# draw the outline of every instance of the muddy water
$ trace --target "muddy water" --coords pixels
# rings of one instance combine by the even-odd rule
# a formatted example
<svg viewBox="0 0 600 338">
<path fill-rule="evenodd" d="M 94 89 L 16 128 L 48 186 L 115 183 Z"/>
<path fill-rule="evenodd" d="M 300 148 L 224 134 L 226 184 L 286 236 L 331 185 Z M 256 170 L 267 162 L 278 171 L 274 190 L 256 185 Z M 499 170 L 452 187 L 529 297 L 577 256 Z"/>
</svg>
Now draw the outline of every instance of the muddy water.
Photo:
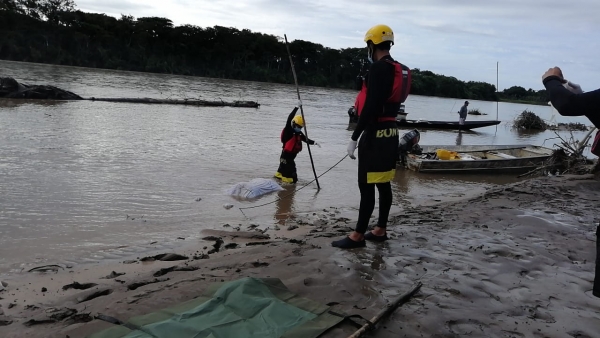
<svg viewBox="0 0 600 338">
<path fill-rule="evenodd" d="M 24 83 L 51 84 L 88 97 L 133 97 L 256 100 L 262 104 L 260 109 L 195 107 L 94 102 L 43 102 L 0 100 L 0 273 L 11 273 L 33 265 L 57 262 L 82 262 L 135 255 L 147 249 L 149 243 L 169 247 L 193 241 L 201 229 L 252 222 L 268 226 L 284 215 L 331 207 L 357 209 L 359 200 L 356 179 L 356 162 L 347 159 L 319 180 L 322 188 L 318 194 L 314 184 L 277 203 L 240 212 L 238 207 L 249 207 L 273 201 L 275 196 L 267 196 L 256 201 L 237 201 L 226 195 L 225 190 L 235 184 L 259 177 L 268 178 L 276 171 L 281 146 L 278 138 L 287 115 L 297 103 L 295 87 L 285 85 L 65 67 L 0 61 L 0 75 L 13 77 Z M 322 144 L 321 148 L 311 147 L 317 174 L 323 173 L 343 157 L 350 134 L 346 112 L 356 96 L 354 91 L 307 87 L 301 89 L 309 136 Z M 394 182 L 397 204 L 426 202 L 445 197 L 453 197 L 516 180 L 512 177 L 418 175 L 400 170 Z M 499 104 L 500 126 L 460 134 L 450 131 L 424 131 L 421 144 L 503 144 L 526 143 L 552 146 L 553 132 L 525 134 L 512 131 L 508 123 L 526 108 L 547 119 L 553 116 L 552 107 Z M 406 104 L 411 118 L 455 120 L 462 100 L 412 96 Z M 307 150 L 299 155 L 297 162 L 301 185 L 313 177 Z M 495 119 L 496 103 L 471 101 L 471 106 L 489 114 L 468 119 Z M 228 210 L 222 206 L 229 203 L 236 207 Z M 554 114 L 558 121 L 569 121 Z M 586 119 L 572 119 L 585 124 Z"/>
</svg>

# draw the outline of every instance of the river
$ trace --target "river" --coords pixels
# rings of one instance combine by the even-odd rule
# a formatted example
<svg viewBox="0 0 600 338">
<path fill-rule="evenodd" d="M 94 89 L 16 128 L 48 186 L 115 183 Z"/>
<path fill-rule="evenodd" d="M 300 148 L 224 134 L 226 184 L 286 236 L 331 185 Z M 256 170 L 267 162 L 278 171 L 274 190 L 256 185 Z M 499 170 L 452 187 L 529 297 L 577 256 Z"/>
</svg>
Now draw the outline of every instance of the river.
<svg viewBox="0 0 600 338">
<path fill-rule="evenodd" d="M 254 100 L 261 104 L 260 109 L 242 108 L 215 108 L 78 101 L 54 102 L 0 100 L 0 274 L 12 274 L 39 264 L 94 262 L 105 259 L 119 259 L 145 252 L 153 241 L 166 248 L 181 245 L 182 237 L 188 243 L 198 237 L 201 229 L 252 222 L 266 226 L 273 224 L 284 214 L 315 211 L 330 207 L 358 209 L 359 197 L 356 181 L 357 162 L 347 159 L 318 180 L 322 188 L 317 195 L 314 183 L 283 201 L 240 212 L 239 207 L 254 206 L 276 200 L 274 194 L 255 201 L 238 201 L 224 193 L 231 185 L 257 178 L 269 178 L 276 172 L 281 147 L 279 136 L 288 114 L 297 103 L 296 88 L 289 85 L 81 68 L 0 61 L 0 76 L 9 76 L 28 84 L 49 84 L 89 97 L 195 98 L 213 100 Z M 323 173 L 343 157 L 351 134 L 346 112 L 354 101 L 356 91 L 302 86 L 301 93 L 309 136 L 323 147 L 311 147 L 317 174 Z M 504 103 L 498 105 L 500 125 L 460 134 L 454 131 L 422 131 L 421 144 L 509 144 L 522 143 L 553 146 L 554 132 L 524 133 L 510 129 L 511 121 L 526 108 L 545 119 L 589 124 L 585 118 L 562 118 L 551 107 Z M 421 175 L 399 170 L 394 182 L 395 204 L 418 203 L 516 181 L 513 176 L 471 176 Z M 406 104 L 409 119 L 456 120 L 462 100 L 410 96 Z M 496 119 L 496 103 L 470 100 L 470 109 L 477 108 L 488 116 L 468 116 L 469 120 Z M 306 147 L 297 160 L 301 185 L 314 179 Z M 224 204 L 233 204 L 235 208 L 225 209 Z"/>
</svg>

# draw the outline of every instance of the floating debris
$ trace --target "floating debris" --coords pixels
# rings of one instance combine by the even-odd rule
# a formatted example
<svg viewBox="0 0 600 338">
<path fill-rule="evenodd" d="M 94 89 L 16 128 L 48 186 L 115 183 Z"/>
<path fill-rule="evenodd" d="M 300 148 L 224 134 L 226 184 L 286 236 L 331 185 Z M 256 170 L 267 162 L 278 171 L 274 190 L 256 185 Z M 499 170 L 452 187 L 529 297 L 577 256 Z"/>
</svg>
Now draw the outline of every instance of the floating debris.
<svg viewBox="0 0 600 338">
<path fill-rule="evenodd" d="M 549 126 L 547 123 L 534 113 L 526 109 L 514 120 L 513 124 L 513 128 L 517 129 L 528 130 L 539 130 L 543 131 L 549 128 Z"/>
</svg>

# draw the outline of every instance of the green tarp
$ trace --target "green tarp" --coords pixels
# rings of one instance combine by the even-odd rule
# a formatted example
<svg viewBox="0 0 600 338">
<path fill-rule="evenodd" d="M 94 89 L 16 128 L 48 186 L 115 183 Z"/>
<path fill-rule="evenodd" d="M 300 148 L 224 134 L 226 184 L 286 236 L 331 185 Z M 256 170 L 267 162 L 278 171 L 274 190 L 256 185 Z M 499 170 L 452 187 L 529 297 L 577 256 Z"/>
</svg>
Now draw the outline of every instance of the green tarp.
<svg viewBox="0 0 600 338">
<path fill-rule="evenodd" d="M 305 298 L 301 298 L 289 291 L 279 279 L 244 278 L 236 281 L 216 284 L 206 290 L 202 296 L 170 308 L 130 319 L 127 326 L 119 325 L 92 335 L 88 338 L 214 338 L 263 337 L 306 338 L 317 337 L 330 328 L 341 322 L 343 317 L 329 313 L 329 307 Z"/>
</svg>

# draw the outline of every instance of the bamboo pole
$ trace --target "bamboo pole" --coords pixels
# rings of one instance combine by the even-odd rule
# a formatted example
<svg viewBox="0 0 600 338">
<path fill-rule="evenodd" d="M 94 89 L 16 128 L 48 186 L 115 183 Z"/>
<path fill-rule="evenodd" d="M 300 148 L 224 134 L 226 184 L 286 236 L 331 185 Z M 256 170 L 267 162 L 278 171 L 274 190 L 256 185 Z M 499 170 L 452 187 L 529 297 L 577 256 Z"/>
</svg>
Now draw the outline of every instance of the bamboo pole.
<svg viewBox="0 0 600 338">
<path fill-rule="evenodd" d="M 296 87 L 298 99 L 302 117 L 304 121 L 304 125 L 305 133 L 306 138 L 309 139 L 306 120 L 304 116 L 301 98 L 300 96 L 299 87 L 296 74 L 294 65 L 288 43 L 287 36 L 284 34 L 285 41 L 291 67 Z M 314 176 L 317 185 L 317 189 L 320 190 L 320 186 L 314 165 L 314 163 L 310 147 L 310 143 L 309 145 L 307 141 L 307 146 Z"/>
<path fill-rule="evenodd" d="M 416 286 L 410 291 L 402 295 L 384 309 L 383 309 L 371 319 L 370 323 L 365 324 L 358 330 L 347 338 L 359 338 L 371 328 L 373 327 L 386 316 L 390 314 L 397 308 L 408 301 L 412 296 L 418 292 L 422 285 L 419 281 Z"/>
<path fill-rule="evenodd" d="M 500 120 L 499 119 L 499 92 L 500 94 L 499 87 L 498 77 L 499 73 L 499 63 L 497 60 L 497 72 L 496 91 L 496 121 Z M 498 123 L 495 127 L 495 135 L 497 134 L 498 130 Z"/>
</svg>

